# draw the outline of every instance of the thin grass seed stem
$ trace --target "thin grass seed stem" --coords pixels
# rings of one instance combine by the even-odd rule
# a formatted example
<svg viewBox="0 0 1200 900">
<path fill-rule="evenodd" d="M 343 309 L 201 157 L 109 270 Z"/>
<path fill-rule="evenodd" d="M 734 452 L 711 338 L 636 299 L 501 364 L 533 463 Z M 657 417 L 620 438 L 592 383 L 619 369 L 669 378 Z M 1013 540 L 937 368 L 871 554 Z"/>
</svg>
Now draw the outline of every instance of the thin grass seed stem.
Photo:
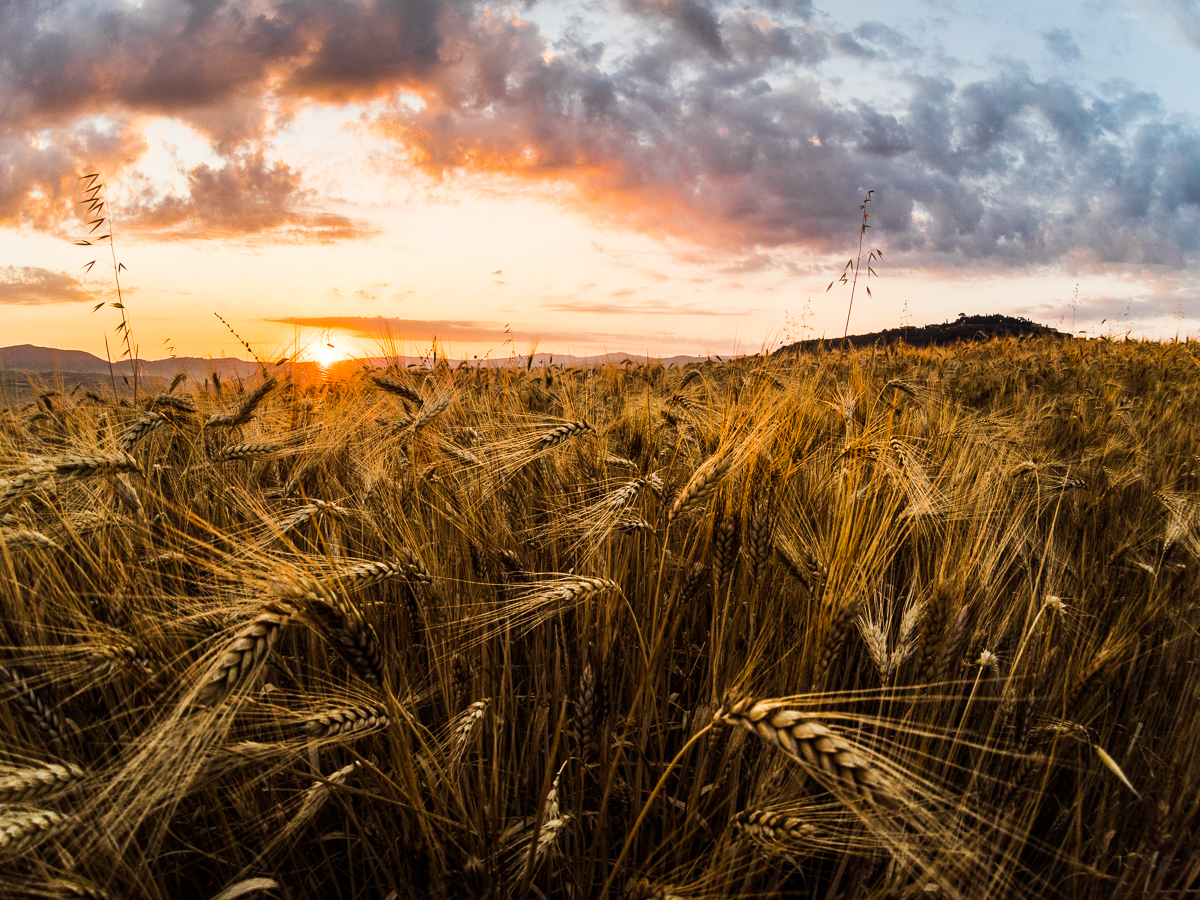
<svg viewBox="0 0 1200 900">
<path fill-rule="evenodd" d="M 668 765 L 644 804 L 641 812 L 631 828 L 620 853 L 612 868 L 611 872 L 600 893 L 599 900 L 607 896 L 613 882 L 616 877 L 638 831 L 656 797 L 665 785 L 667 778 L 689 749 L 702 737 L 716 726 L 711 722 L 688 740 Z"/>
<path fill-rule="evenodd" d="M 543 776 L 533 831 L 530 839 L 525 868 L 520 889 L 519 900 L 525 900 L 532 885 L 536 860 L 537 845 L 545 814 L 546 800 L 554 775 L 550 774 L 554 771 L 553 762 L 556 758 L 566 716 L 567 702 L 565 698 L 562 702 L 548 759 L 548 765 Z"/>
</svg>

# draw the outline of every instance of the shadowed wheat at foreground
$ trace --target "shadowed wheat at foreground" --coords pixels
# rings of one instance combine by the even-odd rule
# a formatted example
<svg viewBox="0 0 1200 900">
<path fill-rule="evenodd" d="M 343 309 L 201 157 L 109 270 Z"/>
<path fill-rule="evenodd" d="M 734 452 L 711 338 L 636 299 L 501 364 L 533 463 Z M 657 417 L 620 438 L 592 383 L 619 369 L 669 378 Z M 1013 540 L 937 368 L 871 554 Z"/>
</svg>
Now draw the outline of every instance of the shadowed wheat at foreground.
<svg viewBox="0 0 1200 900">
<path fill-rule="evenodd" d="M 158 899 L 264 896 L 300 898 L 834 898 L 1181 897 L 1200 888 L 1200 684 L 1197 592 L 1200 362 L 1189 345 L 1037 340 L 942 349 L 865 351 L 687 366 L 379 369 L 321 386 L 293 384 L 286 370 L 218 388 L 180 380 L 121 396 L 46 390 L 30 408 L 0 412 L 0 644 L 0 896 Z"/>
</svg>

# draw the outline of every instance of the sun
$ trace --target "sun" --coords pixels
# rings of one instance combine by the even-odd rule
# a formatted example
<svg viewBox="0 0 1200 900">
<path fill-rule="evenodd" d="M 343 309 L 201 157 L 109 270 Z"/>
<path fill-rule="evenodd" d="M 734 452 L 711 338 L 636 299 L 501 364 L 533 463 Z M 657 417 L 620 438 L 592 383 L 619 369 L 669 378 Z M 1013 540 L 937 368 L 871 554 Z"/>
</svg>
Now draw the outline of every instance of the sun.
<svg viewBox="0 0 1200 900">
<path fill-rule="evenodd" d="M 335 363 L 347 358 L 347 352 L 337 342 L 322 338 L 315 347 L 315 360 L 322 369 L 327 369 Z"/>
</svg>

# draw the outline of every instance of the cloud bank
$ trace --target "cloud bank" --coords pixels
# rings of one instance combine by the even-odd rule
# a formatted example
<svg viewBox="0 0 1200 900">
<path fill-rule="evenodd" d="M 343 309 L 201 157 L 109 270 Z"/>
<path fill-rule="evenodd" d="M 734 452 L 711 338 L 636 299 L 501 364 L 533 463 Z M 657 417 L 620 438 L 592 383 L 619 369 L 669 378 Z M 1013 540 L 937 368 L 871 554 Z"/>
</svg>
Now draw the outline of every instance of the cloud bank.
<svg viewBox="0 0 1200 900">
<path fill-rule="evenodd" d="M 409 164 L 439 178 L 463 170 L 574 186 L 574 203 L 596 218 L 735 251 L 795 245 L 842 252 L 853 235 L 853 208 L 869 188 L 876 190 L 873 221 L 882 244 L 914 266 L 1016 268 L 1058 263 L 1123 268 L 1191 265 L 1200 250 L 1200 131 L 1163 110 L 1157 97 L 1120 82 L 1092 91 L 1060 78 L 1038 79 L 1020 62 L 996 62 L 990 75 L 965 80 L 924 54 L 908 37 L 877 21 L 840 33 L 822 25 L 811 3 L 765 0 L 746 6 L 697 0 L 612 0 L 607 14 L 629 25 L 620 47 L 594 37 L 582 18 L 555 40 L 511 8 L 460 0 L 264 0 L 238 5 L 205 0 L 148 0 L 138 8 L 113 0 L 74 5 L 15 0 L 0 9 L 0 222 L 50 227 L 70 202 L 75 170 L 85 167 L 131 168 L 143 150 L 137 122 L 149 116 L 171 116 L 201 131 L 224 162 L 191 169 L 186 194 L 144 195 L 134 217 L 139 225 L 189 237 L 268 233 L 334 241 L 361 235 L 361 225 L 323 212 L 295 166 L 271 156 L 271 124 L 306 104 L 373 103 L 370 125 Z M 900 73 L 891 99 L 834 100 L 826 90 L 826 66 L 839 58 Z M 1046 52 L 1068 62 L 1081 52 L 1069 31 L 1045 32 Z M 1195 17 L 1191 4 L 1168 3 L 1185 32 Z"/>
<path fill-rule="evenodd" d="M 431 339 L 443 343 L 476 343 L 502 345 L 510 340 L 528 344 L 541 341 L 572 345 L 591 345 L 636 346 L 647 337 L 646 333 L 624 333 L 572 330 L 554 330 L 532 331 L 508 329 L 499 323 L 464 320 L 432 320 L 389 317 L 337 316 L 271 318 L 266 321 L 308 328 L 343 331 L 355 336 L 386 344 L 392 341 L 410 341 L 416 344 L 427 344 Z M 704 341 L 664 331 L 653 333 L 652 337 L 660 341 L 706 344 L 728 350 L 738 345 L 734 340 Z"/>
<path fill-rule="evenodd" d="M 0 305 L 34 305 L 69 302 L 97 302 L 97 295 L 78 279 L 66 272 L 55 272 L 44 268 L 8 266 L 0 268 Z"/>
</svg>

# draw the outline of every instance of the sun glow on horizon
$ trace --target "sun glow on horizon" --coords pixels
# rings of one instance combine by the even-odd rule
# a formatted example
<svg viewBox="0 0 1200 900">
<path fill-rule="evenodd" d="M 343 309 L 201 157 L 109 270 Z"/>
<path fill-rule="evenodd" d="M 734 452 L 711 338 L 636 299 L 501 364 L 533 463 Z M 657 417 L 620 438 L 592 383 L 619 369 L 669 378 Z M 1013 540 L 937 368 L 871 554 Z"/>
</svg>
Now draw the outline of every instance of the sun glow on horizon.
<svg viewBox="0 0 1200 900">
<path fill-rule="evenodd" d="M 322 370 L 326 370 L 336 363 L 352 358 L 353 354 L 338 340 L 325 336 L 314 344 L 310 352 L 318 365 Z"/>
</svg>

